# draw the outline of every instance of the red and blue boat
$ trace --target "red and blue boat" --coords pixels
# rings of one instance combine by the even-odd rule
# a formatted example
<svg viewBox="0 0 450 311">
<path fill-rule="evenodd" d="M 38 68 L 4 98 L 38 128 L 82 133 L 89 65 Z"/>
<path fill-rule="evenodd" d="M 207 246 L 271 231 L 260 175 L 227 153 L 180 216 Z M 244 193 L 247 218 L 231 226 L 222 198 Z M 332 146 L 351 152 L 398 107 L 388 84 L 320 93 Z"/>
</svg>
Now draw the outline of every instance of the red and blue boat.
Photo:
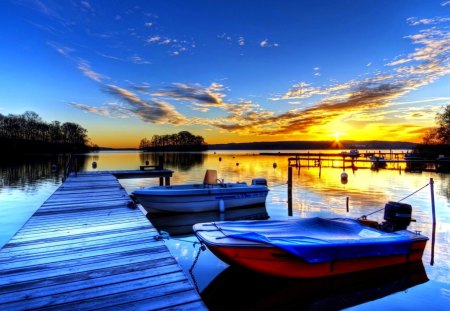
<svg viewBox="0 0 450 311">
<path fill-rule="evenodd" d="M 421 261 L 428 238 L 417 232 L 413 232 L 406 229 L 410 221 L 411 210 L 409 205 L 390 201 L 385 207 L 385 223 L 378 225 L 370 221 L 345 218 L 322 218 L 318 217 L 287 220 L 260 220 L 212 222 L 194 224 L 193 229 L 196 236 L 215 256 L 230 265 L 238 265 L 254 271 L 274 276 L 296 278 L 313 278 L 337 275 L 373 269 L 400 264 Z"/>
</svg>

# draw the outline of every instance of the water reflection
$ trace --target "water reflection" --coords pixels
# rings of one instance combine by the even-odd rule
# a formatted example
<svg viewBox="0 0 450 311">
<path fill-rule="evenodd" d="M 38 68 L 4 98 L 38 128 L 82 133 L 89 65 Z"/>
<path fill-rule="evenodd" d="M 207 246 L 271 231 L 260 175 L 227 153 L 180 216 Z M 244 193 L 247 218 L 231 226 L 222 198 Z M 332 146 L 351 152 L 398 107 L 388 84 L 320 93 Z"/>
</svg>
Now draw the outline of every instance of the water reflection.
<svg viewBox="0 0 450 311">
<path fill-rule="evenodd" d="M 67 162 L 68 156 L 36 156 L 20 157 L 4 159 L 0 162 L 0 184 L 2 187 L 8 187 L 21 189 L 27 191 L 37 191 L 36 185 L 40 180 L 45 179 L 55 183 L 59 183 Z"/>
<path fill-rule="evenodd" d="M 361 305 L 359 310 L 401 308 L 418 309 L 433 303 L 433 310 L 447 310 L 450 289 L 450 189 L 450 174 L 439 174 L 434 172 L 406 173 L 401 169 L 391 169 L 393 164 L 389 163 L 388 168 L 375 171 L 361 167 L 354 171 L 346 169 L 348 176 L 346 185 L 341 183 L 342 167 L 331 168 L 303 167 L 293 173 L 292 205 L 293 217 L 339 216 L 356 218 L 382 208 L 386 202 L 403 198 L 425 185 L 433 177 L 435 184 L 437 227 L 436 227 L 435 265 L 430 267 L 430 242 L 427 246 L 423 258 L 429 282 L 415 287 L 413 291 L 396 294 Z M 271 219 L 289 219 L 287 207 L 287 156 L 260 156 L 258 151 L 226 151 L 189 154 L 165 153 L 165 167 L 175 170 L 170 183 L 202 182 L 206 169 L 216 169 L 219 177 L 231 182 L 248 181 L 256 177 L 266 177 L 270 189 L 266 203 L 266 210 Z M 1 171 L 0 204 L 0 245 L 7 241 L 31 215 L 55 190 L 61 181 L 66 158 L 57 159 L 45 157 L 42 161 L 36 159 L 17 159 L 7 163 L 3 161 L 0 165 Z M 90 171 L 137 169 L 147 161 L 152 165 L 157 164 L 158 154 L 128 152 L 101 152 L 78 157 L 78 166 L 81 170 Z M 421 231 L 423 235 L 430 237 L 432 232 L 430 200 L 430 190 L 426 188 L 404 201 L 413 206 L 413 218 L 417 220 L 408 229 Z M 194 271 L 201 289 L 205 289 L 227 266 L 206 250 L 200 257 Z M 166 241 L 171 252 L 187 273 L 196 256 L 198 247 L 192 248 L 195 237 L 188 235 L 179 237 L 191 241 L 186 243 L 176 239 Z M 287 297 L 293 302 L 286 307 L 302 306 L 302 300 L 308 300 L 311 306 L 314 302 L 309 297 L 320 295 L 323 289 L 333 296 L 329 285 L 323 284 L 313 292 L 301 287 L 296 289 L 297 284 L 275 284 L 272 290 L 288 294 L 292 288 L 299 298 Z M 267 288 L 259 293 L 255 290 L 263 281 L 246 281 L 247 273 L 229 284 L 231 291 L 235 287 L 243 288 L 241 293 L 233 293 L 237 297 L 250 295 L 249 291 L 256 293 L 249 297 L 243 297 L 248 304 L 251 296 L 258 301 L 271 298 L 270 283 L 266 282 Z M 128 193 L 140 187 L 158 184 L 158 179 L 142 178 L 119 180 Z M 170 218 L 161 218 L 161 229 L 176 235 L 189 227 L 190 223 L 179 223 L 173 228 Z M 373 220 L 382 221 L 383 212 L 372 215 Z M 333 289 L 338 295 L 346 288 L 345 284 Z M 349 211 L 346 210 L 346 198 L 349 198 Z M 4 222 L 15 222 L 10 227 Z M 97 168 L 91 167 L 95 160 Z M 53 163 L 58 165 L 54 171 Z M 150 220 L 156 224 L 159 220 Z M 249 285 L 240 287 L 240 283 Z"/>
<path fill-rule="evenodd" d="M 258 206 L 260 207 L 242 208 L 237 208 L 226 210 L 222 214 L 218 211 L 211 212 L 189 213 L 147 213 L 147 217 L 158 230 L 159 232 L 164 231 L 170 234 L 170 236 L 193 234 L 193 225 L 197 223 L 227 220 L 261 220 L 268 219 L 269 217 L 267 210 L 265 206 Z"/>
<path fill-rule="evenodd" d="M 269 277 L 265 275 L 259 274 L 234 266 L 230 266 L 220 273 L 201 293 L 202 298 L 210 310 L 340 310 L 390 295 L 429 281 L 422 262 L 417 262 L 413 264 L 398 265 L 385 268 L 339 276 L 304 280 Z"/>
<path fill-rule="evenodd" d="M 68 156 L 46 156 L 17 156 L 13 158 L 2 158 L 0 164 L 0 247 L 4 245 L 23 225 L 36 210 L 56 189 L 60 184 L 64 175 L 64 168 L 67 166 Z"/>
<path fill-rule="evenodd" d="M 158 165 L 159 161 L 159 157 L 163 156 L 164 167 L 169 167 L 176 170 L 183 171 L 187 171 L 191 169 L 195 166 L 201 166 L 204 162 L 207 155 L 201 152 L 195 153 L 171 152 L 173 153 L 155 153 L 143 152 L 139 154 L 140 161 L 144 164 L 149 163 L 149 165 Z"/>
<path fill-rule="evenodd" d="M 160 164 L 160 158 L 162 157 L 164 168 L 171 169 L 180 172 L 186 172 L 196 168 L 197 167 L 202 167 L 207 155 L 201 152 L 195 153 L 175 153 L 177 152 L 167 153 L 136 152 L 130 151 L 114 152 L 104 152 L 85 154 L 85 160 L 83 164 L 79 166 L 81 171 L 121 170 L 126 170 L 139 169 L 139 167 L 144 165 L 157 166 Z"/>
</svg>

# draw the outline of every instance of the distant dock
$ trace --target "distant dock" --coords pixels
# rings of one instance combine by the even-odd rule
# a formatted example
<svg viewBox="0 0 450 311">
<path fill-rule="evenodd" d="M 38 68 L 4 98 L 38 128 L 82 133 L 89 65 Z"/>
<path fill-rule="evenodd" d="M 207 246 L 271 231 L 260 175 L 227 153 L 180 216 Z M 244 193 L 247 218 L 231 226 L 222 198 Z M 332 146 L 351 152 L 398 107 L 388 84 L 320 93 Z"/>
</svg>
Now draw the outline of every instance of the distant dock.
<svg viewBox="0 0 450 311">
<path fill-rule="evenodd" d="M 355 155 L 347 152 L 341 153 L 304 152 L 288 153 L 264 152 L 259 155 L 276 156 L 288 156 L 288 166 L 301 167 L 314 167 L 349 168 L 371 168 L 371 166 L 366 164 L 377 164 L 377 162 L 370 159 L 371 156 L 383 157 L 383 163 L 394 165 L 385 169 L 392 169 L 397 170 L 401 169 L 400 164 L 416 165 L 423 164 L 424 168 L 421 171 L 436 171 L 436 160 L 416 159 L 405 159 L 405 155 L 409 153 L 399 152 L 361 152 Z M 432 164 L 430 168 L 426 168 L 427 164 Z"/>
<path fill-rule="evenodd" d="M 184 310 L 208 310 L 198 293 L 163 241 L 153 238 L 159 233 L 138 208 L 132 208 L 133 202 L 114 175 L 125 178 L 138 175 L 151 174 L 168 182 L 172 171 L 159 172 L 141 171 L 122 171 L 71 173 L 64 182 L 4 247 L 0 251 L 0 310 L 25 310 L 45 308 L 47 310 L 88 310 L 102 308 L 108 309 L 133 310 L 175 309 Z"/>
</svg>

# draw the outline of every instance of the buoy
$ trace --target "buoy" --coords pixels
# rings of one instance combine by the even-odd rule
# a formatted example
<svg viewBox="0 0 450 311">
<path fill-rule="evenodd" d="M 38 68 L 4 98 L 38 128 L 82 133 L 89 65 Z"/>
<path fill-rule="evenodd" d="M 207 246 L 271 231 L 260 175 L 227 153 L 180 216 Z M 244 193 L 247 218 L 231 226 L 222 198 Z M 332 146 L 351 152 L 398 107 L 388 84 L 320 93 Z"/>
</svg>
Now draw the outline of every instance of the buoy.
<svg viewBox="0 0 450 311">
<path fill-rule="evenodd" d="M 225 211 L 225 205 L 223 200 L 220 200 L 219 203 L 219 207 L 220 213 L 226 212 Z"/>
<path fill-rule="evenodd" d="M 92 162 L 92 168 L 95 168 L 93 169 L 97 168 L 97 162 L 93 161 L 95 162 Z"/>
<path fill-rule="evenodd" d="M 348 176 L 346 172 L 342 172 L 344 173 L 341 173 L 341 183 L 343 184 L 347 184 L 348 180 Z"/>
<path fill-rule="evenodd" d="M 274 162 L 273 164 L 273 168 L 276 168 L 277 167 L 277 163 Z"/>
</svg>

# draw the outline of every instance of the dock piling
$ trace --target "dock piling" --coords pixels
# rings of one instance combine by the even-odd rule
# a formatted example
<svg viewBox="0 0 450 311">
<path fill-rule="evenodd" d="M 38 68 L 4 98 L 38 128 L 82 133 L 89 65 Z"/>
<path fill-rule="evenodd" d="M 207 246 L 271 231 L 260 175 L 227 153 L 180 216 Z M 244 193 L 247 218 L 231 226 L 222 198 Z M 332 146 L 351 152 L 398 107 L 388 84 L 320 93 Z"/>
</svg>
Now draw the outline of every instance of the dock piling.
<svg viewBox="0 0 450 311">
<path fill-rule="evenodd" d="M 434 183 L 433 178 L 430 178 L 430 193 L 431 197 L 432 213 L 432 239 L 431 244 L 432 242 L 431 249 L 431 254 L 430 265 L 434 265 L 434 253 L 435 239 L 436 221 L 435 208 L 434 189 Z"/>
<path fill-rule="evenodd" d="M 288 180 L 287 184 L 288 192 L 288 215 L 291 216 L 292 216 L 293 212 L 292 211 L 292 168 L 290 165 L 288 168 Z"/>
</svg>

